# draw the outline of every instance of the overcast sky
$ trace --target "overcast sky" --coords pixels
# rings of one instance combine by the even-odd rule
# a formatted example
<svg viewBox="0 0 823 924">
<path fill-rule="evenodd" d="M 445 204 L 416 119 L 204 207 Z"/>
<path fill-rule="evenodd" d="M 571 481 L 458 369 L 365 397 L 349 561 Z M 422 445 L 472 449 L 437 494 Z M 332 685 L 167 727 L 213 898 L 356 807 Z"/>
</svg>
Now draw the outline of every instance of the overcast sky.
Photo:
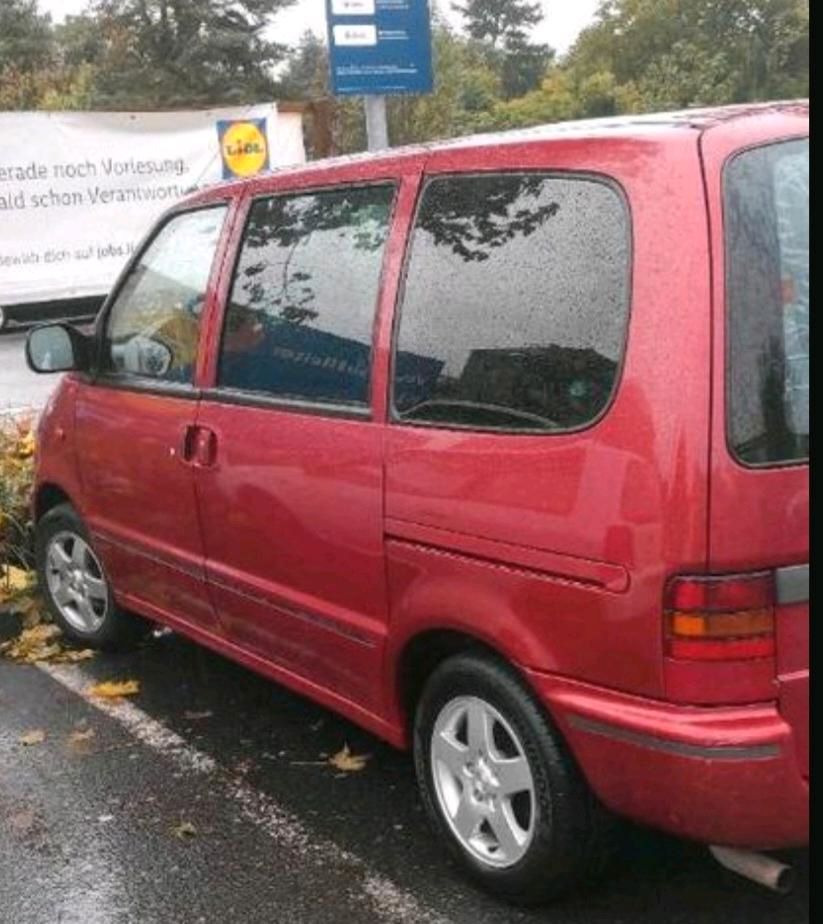
<svg viewBox="0 0 823 924">
<path fill-rule="evenodd" d="M 601 0 L 541 0 L 546 12 L 546 18 L 536 32 L 535 39 L 549 44 L 561 52 L 566 51 L 579 33 L 592 19 Z M 297 0 L 294 6 L 276 16 L 273 28 L 273 37 L 286 44 L 294 44 L 308 27 L 319 34 L 325 33 L 325 0 Z M 50 12 L 55 20 L 60 21 L 67 15 L 79 13 L 87 6 L 87 0 L 39 0 L 39 5 L 42 10 Z M 437 0 L 440 8 L 449 11 L 451 0 Z M 457 23 L 460 18 L 450 15 Z"/>
</svg>

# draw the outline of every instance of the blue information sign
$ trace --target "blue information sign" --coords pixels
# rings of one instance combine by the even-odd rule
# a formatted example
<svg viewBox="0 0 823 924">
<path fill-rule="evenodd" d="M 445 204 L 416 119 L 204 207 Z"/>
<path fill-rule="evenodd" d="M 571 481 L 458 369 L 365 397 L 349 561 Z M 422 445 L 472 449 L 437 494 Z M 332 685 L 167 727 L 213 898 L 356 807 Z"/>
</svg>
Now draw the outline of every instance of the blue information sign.
<svg viewBox="0 0 823 924">
<path fill-rule="evenodd" d="M 328 22 L 332 88 L 335 95 L 385 95 L 409 93 L 420 94 L 431 92 L 433 84 L 429 0 L 326 0 Z"/>
</svg>

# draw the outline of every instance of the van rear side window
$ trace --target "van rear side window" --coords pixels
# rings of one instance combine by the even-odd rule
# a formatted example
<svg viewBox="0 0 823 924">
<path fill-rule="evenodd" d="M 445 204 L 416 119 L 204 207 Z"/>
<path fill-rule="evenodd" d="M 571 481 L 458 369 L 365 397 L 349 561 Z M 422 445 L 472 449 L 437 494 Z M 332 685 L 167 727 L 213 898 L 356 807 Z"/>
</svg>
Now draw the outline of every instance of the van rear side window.
<svg viewBox="0 0 823 924">
<path fill-rule="evenodd" d="M 630 239 L 628 209 L 620 193 L 607 182 L 584 177 L 513 174 L 438 178 L 428 182 L 417 218 L 396 345 L 393 394 L 395 418 L 408 424 L 516 432 L 564 432 L 588 426 L 605 410 L 614 389 L 624 348 L 629 302 Z"/>
<path fill-rule="evenodd" d="M 800 140 L 771 145 L 737 155 L 726 168 L 725 187 L 729 345 L 729 436 L 732 452 L 747 465 L 775 465 L 807 461 L 810 450 L 810 385 L 809 140 Z"/>
</svg>

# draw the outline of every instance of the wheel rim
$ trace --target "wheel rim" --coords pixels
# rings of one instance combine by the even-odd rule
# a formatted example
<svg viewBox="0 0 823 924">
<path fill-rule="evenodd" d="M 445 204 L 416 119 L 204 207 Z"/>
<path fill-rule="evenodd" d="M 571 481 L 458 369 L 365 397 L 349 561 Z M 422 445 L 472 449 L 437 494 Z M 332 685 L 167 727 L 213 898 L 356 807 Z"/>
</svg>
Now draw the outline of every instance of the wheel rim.
<svg viewBox="0 0 823 924">
<path fill-rule="evenodd" d="M 431 745 L 431 766 L 436 796 L 442 813 L 463 849 L 486 865 L 499 869 L 513 867 L 524 857 L 532 843 L 536 822 L 537 807 L 534 777 L 521 740 L 500 712 L 487 702 L 477 697 L 459 697 L 448 703 L 441 711 L 435 724 Z"/>
<path fill-rule="evenodd" d="M 74 532 L 64 531 L 53 536 L 49 542 L 46 553 L 46 574 L 49 591 L 53 601 L 62 616 L 73 629 L 84 634 L 93 634 L 101 628 L 108 613 L 108 587 L 99 561 L 87 542 Z"/>
</svg>

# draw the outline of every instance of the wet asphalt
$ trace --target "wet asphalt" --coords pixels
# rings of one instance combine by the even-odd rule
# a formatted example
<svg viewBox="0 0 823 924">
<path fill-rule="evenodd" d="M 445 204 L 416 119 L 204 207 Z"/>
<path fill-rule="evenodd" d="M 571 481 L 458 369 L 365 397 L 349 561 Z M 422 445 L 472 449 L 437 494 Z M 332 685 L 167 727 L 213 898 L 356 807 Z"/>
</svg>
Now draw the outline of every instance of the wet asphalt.
<svg viewBox="0 0 823 924">
<path fill-rule="evenodd" d="M 212 924 L 258 922 L 489 924 L 536 921 L 554 924 L 730 924 L 800 924 L 809 920 L 808 854 L 800 851 L 788 857 L 801 868 L 800 885 L 792 896 L 780 899 L 717 868 L 701 848 L 637 829 L 625 832 L 616 861 L 606 881 L 546 910 L 518 911 L 493 901 L 463 881 L 442 854 L 427 827 L 417 799 L 411 761 L 335 715 L 175 636 L 166 636 L 129 655 L 104 655 L 72 671 L 77 688 L 99 680 L 139 679 L 142 688 L 133 705 L 172 733 L 172 740 L 215 763 L 210 769 L 188 767 L 172 747 L 159 747 L 39 669 L 0 662 L 0 924 Z M 346 744 L 356 753 L 372 755 L 364 772 L 341 776 L 325 762 Z M 20 737 L 35 728 L 47 733 L 44 743 L 25 747 Z M 72 742 L 75 731 L 94 736 Z"/>
</svg>

